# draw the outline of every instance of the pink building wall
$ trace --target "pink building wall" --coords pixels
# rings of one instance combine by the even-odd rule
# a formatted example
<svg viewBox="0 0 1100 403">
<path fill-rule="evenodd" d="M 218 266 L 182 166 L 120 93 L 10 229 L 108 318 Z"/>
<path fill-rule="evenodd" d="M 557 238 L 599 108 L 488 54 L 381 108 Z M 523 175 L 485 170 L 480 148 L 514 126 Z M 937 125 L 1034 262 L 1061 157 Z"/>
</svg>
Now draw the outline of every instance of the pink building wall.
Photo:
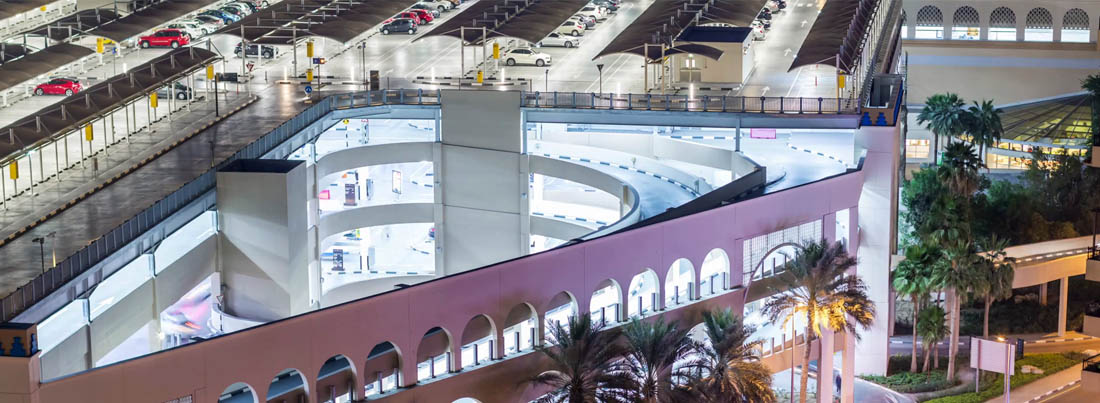
<svg viewBox="0 0 1100 403">
<path fill-rule="evenodd" d="M 65 377 L 39 384 L 38 359 L 0 359 L 0 402 L 80 402 L 135 403 L 162 402 L 193 395 L 196 402 L 215 402 L 224 389 L 237 381 L 249 384 L 262 402 L 272 378 L 283 369 L 295 368 L 305 376 L 311 403 L 327 399 L 327 387 L 317 387 L 319 367 L 329 358 L 340 354 L 349 357 L 357 372 L 357 397 L 361 397 L 364 379 L 373 379 L 375 371 L 366 371 L 366 356 L 376 344 L 389 341 L 399 349 L 405 389 L 385 397 L 387 401 L 447 402 L 468 395 L 484 402 L 513 401 L 536 397 L 539 392 L 513 384 L 537 370 L 538 354 L 519 355 L 416 385 L 416 358 L 423 335 L 435 326 L 445 329 L 451 340 L 453 368 L 460 368 L 461 333 L 471 319 L 482 313 L 492 321 L 497 341 L 495 359 L 503 352 L 502 326 L 513 307 L 526 302 L 535 308 L 541 324 L 553 298 L 564 290 L 574 296 L 580 312 L 587 312 L 591 296 L 601 282 L 610 278 L 619 284 L 623 295 L 635 275 L 652 268 L 663 284 L 671 263 L 680 258 L 690 259 L 695 271 L 695 298 L 699 297 L 699 274 L 705 254 L 718 247 L 729 256 L 731 291 L 667 311 L 665 315 L 694 326 L 703 310 L 716 306 L 742 310 L 741 276 L 743 239 L 822 218 L 824 236 L 833 238 L 834 211 L 853 208 L 850 251 L 856 250 L 858 228 L 853 217 L 864 179 L 862 170 L 689 216 L 502 263 L 278 321 L 263 326 Z"/>
</svg>

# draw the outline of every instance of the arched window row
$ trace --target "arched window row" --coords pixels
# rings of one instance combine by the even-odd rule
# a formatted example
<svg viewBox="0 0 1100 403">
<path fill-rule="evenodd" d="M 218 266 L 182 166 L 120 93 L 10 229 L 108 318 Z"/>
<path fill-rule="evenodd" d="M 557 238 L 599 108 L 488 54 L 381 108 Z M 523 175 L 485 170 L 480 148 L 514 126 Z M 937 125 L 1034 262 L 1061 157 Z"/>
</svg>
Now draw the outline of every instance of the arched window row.
<svg viewBox="0 0 1100 403">
<path fill-rule="evenodd" d="M 950 12 L 951 32 L 945 32 L 946 25 L 943 10 L 933 4 L 920 7 L 912 24 L 913 33 L 908 33 L 910 22 L 903 18 L 903 38 L 926 39 L 944 39 L 946 35 L 955 40 L 973 40 L 984 39 L 999 41 L 1025 41 L 1048 42 L 1054 41 L 1056 36 L 1060 42 L 1089 42 L 1091 26 L 1090 16 L 1085 10 L 1078 8 L 1068 9 L 1061 17 L 1062 26 L 1055 36 L 1055 16 L 1049 9 L 1041 7 L 1030 8 L 1023 16 L 1023 32 L 1018 32 L 1016 11 L 1007 7 L 998 7 L 989 12 L 987 27 L 983 33 L 982 22 L 986 16 L 971 6 L 961 6 Z"/>
</svg>

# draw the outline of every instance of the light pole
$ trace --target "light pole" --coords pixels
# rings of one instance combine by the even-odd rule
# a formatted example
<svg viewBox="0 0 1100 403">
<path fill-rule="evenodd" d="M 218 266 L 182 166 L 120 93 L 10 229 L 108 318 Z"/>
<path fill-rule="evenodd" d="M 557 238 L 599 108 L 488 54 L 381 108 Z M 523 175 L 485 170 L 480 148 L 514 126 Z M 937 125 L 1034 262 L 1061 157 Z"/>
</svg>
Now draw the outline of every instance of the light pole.
<svg viewBox="0 0 1100 403">
<path fill-rule="evenodd" d="M 45 237 L 38 237 L 33 239 L 32 238 L 32 242 L 39 244 L 40 248 L 41 271 L 43 274 L 46 272 L 46 268 L 44 258 L 44 247 Z"/>
<path fill-rule="evenodd" d="M 602 71 L 604 67 L 604 64 L 597 64 L 596 66 L 599 72 L 599 91 L 602 97 L 603 90 L 602 92 Z"/>
</svg>

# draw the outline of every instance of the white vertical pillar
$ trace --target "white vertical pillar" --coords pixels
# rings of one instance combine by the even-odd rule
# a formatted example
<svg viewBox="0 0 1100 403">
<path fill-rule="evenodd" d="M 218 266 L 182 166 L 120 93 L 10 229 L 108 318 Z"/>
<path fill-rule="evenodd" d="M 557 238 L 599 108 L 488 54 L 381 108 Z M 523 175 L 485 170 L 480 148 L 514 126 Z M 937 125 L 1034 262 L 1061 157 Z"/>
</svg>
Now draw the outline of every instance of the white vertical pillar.
<svg viewBox="0 0 1100 403">
<path fill-rule="evenodd" d="M 856 351 L 855 334 L 847 333 L 844 338 L 844 346 L 842 367 L 841 374 L 842 378 L 841 391 L 841 403 L 854 403 L 854 397 L 855 349 Z"/>
<path fill-rule="evenodd" d="M 818 361 L 817 373 L 818 397 L 818 402 L 833 402 L 833 397 L 835 389 L 835 379 L 833 375 L 834 341 L 835 336 L 831 329 L 824 328 L 821 332 L 821 336 L 819 340 L 820 348 L 820 357 Z"/>
<path fill-rule="evenodd" d="M 1064 277 L 1059 282 L 1059 288 L 1058 327 L 1057 331 L 1060 338 L 1065 336 L 1067 317 L 1068 284 L 1068 277 Z"/>
</svg>

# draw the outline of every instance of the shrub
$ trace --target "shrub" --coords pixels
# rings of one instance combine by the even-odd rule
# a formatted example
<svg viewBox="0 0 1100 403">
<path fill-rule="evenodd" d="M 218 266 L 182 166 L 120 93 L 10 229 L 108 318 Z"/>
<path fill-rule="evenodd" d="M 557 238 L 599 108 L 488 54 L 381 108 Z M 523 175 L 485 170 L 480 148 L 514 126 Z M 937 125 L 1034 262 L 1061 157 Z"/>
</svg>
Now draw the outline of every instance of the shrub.
<svg viewBox="0 0 1100 403">
<path fill-rule="evenodd" d="M 1016 388 L 1034 381 L 1043 377 L 1079 364 L 1084 357 L 1081 353 L 1069 352 L 1071 353 L 1058 353 L 1029 355 L 1016 361 L 1016 374 L 1010 378 L 1011 388 Z M 926 403 L 981 403 L 1001 395 L 1003 388 L 1003 375 L 994 373 L 987 373 L 982 376 L 982 390 L 978 393 L 972 392 L 930 400 Z M 1043 370 L 1044 374 L 1025 374 L 1021 372 L 1022 365 L 1033 365 Z"/>
</svg>

